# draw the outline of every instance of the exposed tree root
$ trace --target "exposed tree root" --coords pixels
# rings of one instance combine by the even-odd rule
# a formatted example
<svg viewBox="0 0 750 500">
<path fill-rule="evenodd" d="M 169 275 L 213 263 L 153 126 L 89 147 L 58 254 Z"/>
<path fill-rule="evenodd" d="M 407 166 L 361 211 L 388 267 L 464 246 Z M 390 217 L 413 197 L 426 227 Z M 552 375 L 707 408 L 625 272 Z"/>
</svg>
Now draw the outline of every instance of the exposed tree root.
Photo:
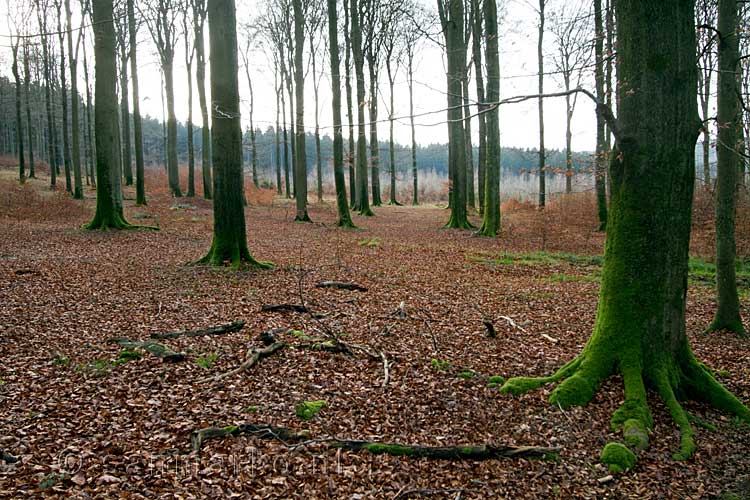
<svg viewBox="0 0 750 500">
<path fill-rule="evenodd" d="M 358 229 L 358 228 L 353 222 L 350 218 L 339 218 L 339 219 L 336 225 L 338 227 L 346 229 Z"/>
<path fill-rule="evenodd" d="M 750 422 L 750 411 L 739 400 L 720 384 L 704 366 L 696 361 L 689 349 L 678 359 L 676 367 L 666 360 L 658 367 L 641 368 L 639 359 L 628 359 L 627 353 L 615 352 L 603 353 L 593 349 L 591 342 L 581 354 L 564 365 L 552 376 L 532 378 L 511 378 L 501 388 L 502 392 L 518 395 L 564 379 L 552 392 L 549 398 L 550 402 L 563 408 L 584 405 L 591 400 L 604 380 L 617 371 L 623 375 L 625 402 L 612 416 L 611 423 L 613 430 L 621 430 L 626 444 L 637 453 L 648 446 L 648 433 L 653 427 L 653 419 L 647 403 L 646 385 L 653 389 L 664 402 L 681 433 L 681 449 L 673 455 L 676 460 L 687 460 L 695 451 L 694 433 L 688 414 L 677 399 L 686 397 L 705 402 L 719 409 L 732 413 L 745 420 Z M 611 464 L 611 470 L 629 468 Z M 607 455 L 622 458 L 625 454 L 613 453 Z"/>
<path fill-rule="evenodd" d="M 466 217 L 460 219 L 452 212 L 448 222 L 444 226 L 445 229 L 465 229 L 467 230 L 476 229 L 476 227 L 472 225 Z"/>
<path fill-rule="evenodd" d="M 369 290 L 365 287 L 355 283 L 342 282 L 338 281 L 323 281 L 325 282 L 320 282 L 315 285 L 316 288 L 331 288 L 348 290 L 365 292 Z"/>
<path fill-rule="evenodd" d="M 261 312 L 290 312 L 305 313 L 310 312 L 306 306 L 297 304 L 281 303 L 283 304 L 267 304 L 261 306 Z"/>
<path fill-rule="evenodd" d="M 286 342 L 274 342 L 273 344 L 261 349 L 251 349 L 249 350 L 246 358 L 238 368 L 215 376 L 205 378 L 198 381 L 200 383 L 212 381 L 215 382 L 238 374 L 247 370 L 262 359 L 270 356 L 276 352 L 288 346 Z"/>
<path fill-rule="evenodd" d="M 721 330 L 727 330 L 743 338 L 748 338 L 748 333 L 745 329 L 740 318 L 735 318 L 731 320 L 723 320 L 717 312 L 716 316 L 708 327 L 704 331 L 706 334 L 715 332 Z"/>
<path fill-rule="evenodd" d="M 361 210 L 360 208 L 359 213 L 359 215 L 362 216 L 367 217 L 371 217 L 375 215 L 369 207 L 367 209 Z"/>
<path fill-rule="evenodd" d="M 144 350 L 155 356 L 160 358 L 168 362 L 177 362 L 184 361 L 187 355 L 183 352 L 177 352 L 166 346 L 157 342 L 151 341 L 139 342 L 135 341 L 131 341 L 127 339 L 116 338 L 114 339 L 109 339 L 110 342 L 116 343 L 125 348 L 139 348 Z"/>
<path fill-rule="evenodd" d="M 245 321 L 237 321 L 231 323 L 207 328 L 189 331 L 179 331 L 164 333 L 152 333 L 149 337 L 156 339 L 170 339 L 184 336 L 187 337 L 195 337 L 225 334 L 240 331 L 245 325 Z"/>
<path fill-rule="evenodd" d="M 83 229 L 88 230 L 100 230 L 105 231 L 110 229 L 119 230 L 151 230 L 158 231 L 159 227 L 135 225 L 128 223 L 121 215 L 114 213 L 109 216 L 102 216 L 97 213 L 92 221 L 82 226 Z"/>
<path fill-rule="evenodd" d="M 195 264 L 204 264 L 219 267 L 224 266 L 228 263 L 234 268 L 240 268 L 247 267 L 261 270 L 274 268 L 274 264 L 270 262 L 259 261 L 255 259 L 250 255 L 246 242 L 240 242 L 232 244 L 226 244 L 217 242 L 216 236 L 208 253 L 203 257 L 195 262 Z"/>
<path fill-rule="evenodd" d="M 312 222 L 306 210 L 303 215 L 296 215 L 294 221 L 297 222 Z"/>
<path fill-rule="evenodd" d="M 355 451 L 366 451 L 372 454 L 384 454 L 417 458 L 456 460 L 485 460 L 499 458 L 554 458 L 561 449 L 556 447 L 514 446 L 498 446 L 489 444 L 439 447 L 416 445 L 406 445 L 363 440 L 325 438 L 307 441 L 300 444 L 324 444 L 331 448 L 337 448 Z M 266 425 L 240 424 L 222 428 L 212 427 L 194 431 L 191 435 L 191 443 L 193 451 L 200 451 L 205 440 L 229 436 L 249 435 L 265 439 L 274 439 L 285 444 L 302 441 L 309 438 L 309 433 L 304 431 L 299 433 L 287 428 Z"/>
</svg>

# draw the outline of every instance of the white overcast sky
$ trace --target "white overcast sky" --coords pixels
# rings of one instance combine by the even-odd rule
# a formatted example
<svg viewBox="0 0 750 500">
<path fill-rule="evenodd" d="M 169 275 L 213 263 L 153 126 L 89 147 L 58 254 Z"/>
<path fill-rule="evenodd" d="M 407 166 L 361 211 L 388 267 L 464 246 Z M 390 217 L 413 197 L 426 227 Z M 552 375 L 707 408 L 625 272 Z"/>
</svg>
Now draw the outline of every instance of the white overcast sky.
<svg viewBox="0 0 750 500">
<path fill-rule="evenodd" d="M 536 53 L 538 16 L 532 5 L 525 0 L 505 0 L 504 14 L 500 29 L 501 98 L 537 93 L 537 58 Z M 442 51 L 439 47 L 427 43 L 417 58 L 415 74 L 415 114 L 446 108 L 445 90 L 446 84 Z M 500 112 L 501 141 L 503 146 L 535 148 L 538 144 L 538 109 L 535 99 L 524 103 L 502 106 Z M 157 58 L 147 30 L 144 25 L 139 32 L 139 72 L 142 113 L 160 118 L 162 114 L 161 81 Z M 272 62 L 261 50 L 257 49 L 251 55 L 251 71 L 255 93 L 254 123 L 264 130 L 275 122 L 276 113 Z M 573 149 L 578 150 L 593 150 L 595 131 L 594 106 L 582 97 L 578 101 L 573 122 Z M 545 147 L 562 149 L 565 145 L 565 119 L 564 98 L 545 99 Z M 445 112 L 417 118 L 416 142 L 424 145 L 439 142 L 447 142 L 447 126 L 439 123 L 445 120 Z M 184 48 L 180 42 L 175 59 L 176 111 L 179 121 L 187 119 L 187 87 L 185 80 Z M 323 134 L 329 133 L 332 120 L 330 105 L 330 83 L 324 74 L 321 86 L 319 118 Z M 408 91 L 405 72 L 401 71 L 396 78 L 396 116 L 408 116 Z M 263 5 L 259 0 L 237 0 L 238 23 L 252 23 Z M 305 86 L 306 96 L 305 126 L 312 132 L 314 124 L 314 106 L 311 80 L 309 76 Z M 249 95 L 243 66 L 239 78 L 242 103 L 243 123 L 247 124 Z M 410 141 L 409 120 L 404 118 L 395 124 L 396 141 L 406 144 Z M 553 36 L 549 32 L 545 34 L 546 71 L 554 71 L 552 57 L 555 50 Z M 10 77 L 8 36 L 1 40 L 0 63 L 5 75 Z M 383 100 L 388 98 L 387 78 L 382 68 L 379 119 L 387 118 L 387 109 Z M 0 16 L 6 17 L 17 8 L 19 0 L 0 0 Z M 561 79 L 552 74 L 545 78 L 545 92 L 551 92 L 562 89 Z M 194 121 L 200 126 L 200 117 L 197 92 L 194 88 Z M 387 140 L 389 123 L 381 123 L 378 130 L 380 140 Z M 575 3 L 564 0 L 550 0 L 549 12 L 566 3 Z M 7 35 L 11 32 L 10 23 L 3 23 L 0 33 Z M 583 86 L 593 87 L 593 77 L 587 76 Z M 435 2 L 420 0 L 431 8 Z M 329 63 L 325 61 L 324 72 L 329 73 Z M 474 100 L 474 87 L 473 81 L 469 88 Z M 93 50 L 88 49 L 88 58 L 93 59 Z M 346 127 L 346 112 L 344 108 L 342 115 Z M 240 28 L 237 33 L 242 37 L 244 31 Z M 208 32 L 205 43 L 208 48 Z"/>
</svg>

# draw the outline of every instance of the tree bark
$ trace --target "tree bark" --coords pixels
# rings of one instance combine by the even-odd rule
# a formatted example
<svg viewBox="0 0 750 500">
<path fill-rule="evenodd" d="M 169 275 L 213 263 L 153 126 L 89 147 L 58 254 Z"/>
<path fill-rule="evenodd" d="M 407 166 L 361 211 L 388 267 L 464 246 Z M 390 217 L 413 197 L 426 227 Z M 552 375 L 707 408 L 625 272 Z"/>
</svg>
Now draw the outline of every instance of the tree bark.
<svg viewBox="0 0 750 500">
<path fill-rule="evenodd" d="M 214 234 L 210 251 L 199 262 L 221 267 L 227 260 L 234 267 L 245 265 L 264 269 L 272 267 L 272 264 L 255 260 L 250 254 L 247 243 L 242 187 L 243 170 L 242 159 L 242 133 L 240 119 L 235 0 L 208 0 L 208 13 L 211 62 L 210 71 L 212 122 L 212 163 L 214 167 Z"/>
<path fill-rule="evenodd" d="M 356 174 L 357 192 L 355 209 L 363 216 L 373 216 L 369 203 L 367 165 L 365 118 L 364 110 L 365 100 L 364 57 L 362 51 L 362 37 L 360 29 L 360 11 L 358 0 L 350 0 L 351 20 L 351 41 L 355 70 L 357 98 L 357 111 L 358 131 L 356 159 L 357 169 Z"/>
<path fill-rule="evenodd" d="M 741 121 L 741 113 L 739 103 L 738 72 L 739 64 L 738 9 L 736 0 L 718 0 L 718 83 L 717 112 L 718 131 L 717 136 L 717 169 L 715 210 L 716 230 L 716 290 L 717 308 L 713 321 L 708 327 L 709 331 L 727 329 L 740 335 L 745 335 L 745 330 L 741 319 L 735 268 L 736 253 L 735 234 L 735 223 L 738 188 L 739 158 L 737 151 L 740 146 L 738 131 Z"/>
<path fill-rule="evenodd" d="M 605 231 L 608 219 L 606 188 L 606 159 L 608 155 L 606 148 L 606 142 L 605 125 L 603 117 L 597 112 L 596 133 L 596 147 L 594 163 L 594 177 L 597 205 L 597 212 L 599 223 L 599 231 Z M 596 97 L 601 101 L 605 99 L 603 57 L 603 41 L 604 37 L 601 0 L 594 0 L 595 32 L 595 67 Z"/>
<path fill-rule="evenodd" d="M 15 104 L 16 112 L 16 140 L 19 165 L 19 179 L 20 183 L 24 183 L 26 179 L 26 175 L 24 149 L 24 143 L 21 107 L 22 98 L 21 95 L 21 82 L 18 64 L 18 50 L 20 41 L 20 37 L 16 37 L 16 42 L 12 47 L 13 58 L 12 69 L 15 81 L 15 94 L 16 100 Z"/>
<path fill-rule="evenodd" d="M 653 388 L 665 404 L 681 433 L 681 447 L 675 459 L 688 459 L 696 447 L 689 418 L 677 399 L 685 397 L 703 401 L 750 422 L 750 410 L 715 380 L 709 369 L 695 360 L 686 335 L 685 313 L 692 200 L 695 175 L 695 145 L 701 124 L 698 117 L 694 14 L 693 3 L 679 0 L 646 1 L 616 0 L 618 43 L 618 86 L 621 90 L 618 106 L 618 130 L 610 168 L 612 182 L 611 213 L 608 226 L 598 310 L 593 333 L 582 352 L 551 376 L 533 379 L 510 379 L 501 390 L 516 394 L 565 378 L 551 394 L 550 402 L 563 408 L 588 403 L 604 380 L 615 373 L 623 375 L 624 403 L 612 416 L 612 426 L 623 430 L 625 443 L 637 451 L 646 447 L 653 420 L 647 402 L 646 386 Z M 602 457 L 612 467 L 622 465 Z"/>
<path fill-rule="evenodd" d="M 25 105 L 28 140 L 28 160 L 29 178 L 35 178 L 34 152 L 33 131 L 31 115 L 31 109 L 30 96 L 31 98 L 30 85 L 31 81 L 29 60 L 30 56 L 27 44 L 24 45 L 24 81 L 25 97 L 26 107 Z"/>
<path fill-rule="evenodd" d="M 62 28 L 62 0 L 55 0 L 58 19 L 58 34 L 60 53 L 60 67 L 59 74 L 61 83 L 62 123 L 62 130 L 61 128 L 64 169 L 66 185 L 66 191 L 72 193 L 73 189 L 71 174 L 71 153 L 69 139 L 67 77 L 65 67 L 65 32 Z"/>
<path fill-rule="evenodd" d="M 483 76 L 481 48 L 482 24 L 482 16 L 480 10 L 479 0 L 471 0 L 471 7 L 474 12 L 474 21 L 472 27 L 473 31 L 472 36 L 472 52 L 473 62 L 475 69 L 475 80 L 477 97 L 478 127 L 479 140 L 478 163 L 478 187 L 477 191 L 478 199 L 478 205 L 480 214 L 484 214 L 484 202 L 485 178 L 487 155 L 487 144 L 486 115 L 481 112 L 484 110 L 485 93 Z"/>
<path fill-rule="evenodd" d="M 203 188 L 205 199 L 212 199 L 212 190 L 213 186 L 212 182 L 211 161 L 211 126 L 208 113 L 205 86 L 205 71 L 206 65 L 204 39 L 204 24 L 206 16 L 205 0 L 194 0 L 193 8 L 194 12 L 195 45 L 196 55 L 196 80 L 202 119 L 201 142 Z"/>
<path fill-rule="evenodd" d="M 142 126 L 140 111 L 140 105 L 138 71 L 137 60 L 137 43 L 136 38 L 137 28 L 135 24 L 134 3 L 135 0 L 127 0 L 129 39 L 130 56 L 132 87 L 133 115 L 133 125 L 135 148 L 136 170 L 136 205 L 140 206 L 147 204 L 145 192 L 143 139 Z"/>
<path fill-rule="evenodd" d="M 296 154 L 295 163 L 295 185 L 296 211 L 295 222 L 311 222 L 307 210 L 307 169 L 304 118 L 304 77 L 303 70 L 304 34 L 304 22 L 301 0 L 292 0 L 294 15 L 294 34 L 295 38 L 294 49 L 294 75 L 296 110 L 295 137 Z"/>
<path fill-rule="evenodd" d="M 544 93 L 544 70 L 543 47 L 543 40 L 545 20 L 545 5 L 548 0 L 539 0 L 539 15 L 538 38 L 537 50 L 538 64 L 538 92 L 539 96 L 538 103 L 539 129 L 539 161 L 538 165 L 539 179 L 539 187 L 538 204 L 541 208 L 545 207 L 546 199 L 546 164 L 544 134 L 544 116 L 543 97 L 541 97 Z"/>
<path fill-rule="evenodd" d="M 352 97 L 351 72 L 351 56 L 352 52 L 349 25 L 350 16 L 349 11 L 350 0 L 343 0 L 344 12 L 345 66 L 345 82 L 347 106 L 348 126 L 348 161 L 350 200 L 350 205 L 353 209 L 356 204 L 356 197 L 357 187 L 355 173 L 355 154 L 356 144 L 354 138 L 353 106 Z"/>
</svg>

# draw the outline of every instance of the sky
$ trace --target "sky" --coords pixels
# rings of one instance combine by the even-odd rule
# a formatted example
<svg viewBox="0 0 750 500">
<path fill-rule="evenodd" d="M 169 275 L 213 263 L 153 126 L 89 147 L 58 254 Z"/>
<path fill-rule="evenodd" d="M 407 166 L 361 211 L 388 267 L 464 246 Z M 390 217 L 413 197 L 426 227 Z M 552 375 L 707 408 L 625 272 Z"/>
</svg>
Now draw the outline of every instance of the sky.
<svg viewBox="0 0 750 500">
<path fill-rule="evenodd" d="M 501 99 L 537 93 L 537 38 L 538 16 L 533 5 L 524 0 L 501 0 L 502 16 L 500 28 Z M 445 67 L 442 48 L 427 41 L 415 60 L 415 114 L 443 110 L 446 106 L 446 88 Z M 522 103 L 502 106 L 500 110 L 501 145 L 527 148 L 539 147 L 538 109 L 536 99 Z M 257 46 L 250 53 L 250 75 L 253 82 L 255 107 L 253 117 L 255 126 L 264 130 L 275 123 L 276 113 L 273 66 L 270 57 Z M 139 32 L 139 75 L 142 113 L 162 118 L 161 78 L 157 56 L 147 28 L 143 25 Z M 581 97 L 577 104 L 573 121 L 573 150 L 593 150 L 595 135 L 595 117 L 593 104 Z M 545 143 L 547 148 L 561 149 L 565 148 L 565 111 L 564 98 L 545 99 Z M 410 142 L 408 90 L 404 63 L 395 79 L 395 115 L 400 118 L 394 123 L 396 141 L 406 145 Z M 422 145 L 447 142 L 447 129 L 445 111 L 417 118 L 416 141 Z M 178 120 L 185 122 L 188 114 L 187 97 L 188 93 L 183 44 L 178 42 L 174 69 L 176 112 Z M 328 80 L 329 64 L 327 60 L 322 64 L 318 60 L 318 69 L 323 69 L 318 116 L 322 134 L 332 134 L 332 119 L 330 85 Z M 247 30 L 243 27 L 257 25 L 258 13 L 263 11 L 264 2 L 256 0 L 237 0 L 238 34 L 242 48 Z M 305 127 L 313 132 L 315 112 L 311 77 L 307 77 L 305 88 Z M 241 57 L 239 79 L 243 126 L 248 125 L 249 93 Z M 11 27 L 7 24 L 1 28 L 0 66 L 10 77 L 8 39 Z M 387 119 L 388 86 L 384 67 L 381 76 L 381 94 L 379 98 L 379 119 Z M 545 36 L 545 71 L 554 71 L 552 56 L 556 49 L 552 34 L 547 32 Z M 545 77 L 545 93 L 562 90 L 562 79 L 553 74 Z M 17 9 L 19 0 L 0 1 L 0 18 Z M 195 123 L 201 124 L 197 92 L 194 87 L 193 114 Z M 381 140 L 388 139 L 389 123 L 378 124 L 378 135 Z M 550 0 L 549 15 L 563 4 L 567 0 Z M 593 75 L 587 75 L 582 85 L 593 90 Z M 477 124 L 473 122 L 474 145 L 477 141 Z M 470 84 L 471 100 L 475 100 L 473 80 Z M 420 0 L 431 9 L 435 3 Z M 93 50 L 88 49 L 88 57 L 93 59 Z M 343 108 L 342 115 L 346 127 L 346 112 Z"/>
</svg>

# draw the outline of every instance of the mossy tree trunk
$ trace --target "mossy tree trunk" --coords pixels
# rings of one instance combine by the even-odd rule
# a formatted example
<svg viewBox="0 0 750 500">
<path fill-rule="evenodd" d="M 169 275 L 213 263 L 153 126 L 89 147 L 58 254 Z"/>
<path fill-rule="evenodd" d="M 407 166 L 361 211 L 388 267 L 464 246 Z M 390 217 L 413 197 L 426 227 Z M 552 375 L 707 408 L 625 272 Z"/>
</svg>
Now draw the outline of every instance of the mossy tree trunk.
<svg viewBox="0 0 750 500">
<path fill-rule="evenodd" d="M 717 143 L 717 169 L 715 215 L 716 221 L 716 288 L 717 310 L 708 331 L 727 329 L 741 335 L 746 334 L 741 318 L 735 271 L 736 248 L 735 239 L 735 220 L 738 189 L 739 159 L 738 150 L 741 146 L 738 135 L 738 129 L 741 123 L 738 82 L 739 70 L 738 9 L 736 0 L 718 0 L 718 82 L 717 115 L 718 128 Z"/>
<path fill-rule="evenodd" d="M 338 37 L 338 29 L 336 0 L 327 0 L 328 25 L 331 71 L 332 99 L 332 108 L 334 129 L 333 150 L 333 166 L 337 205 L 339 219 L 337 225 L 341 227 L 354 227 L 349 211 L 343 167 L 343 139 L 341 113 L 341 96 L 340 67 Z"/>
<path fill-rule="evenodd" d="M 367 143 L 365 125 L 365 115 L 364 111 L 365 101 L 364 57 L 362 49 L 362 35 L 360 29 L 360 21 L 361 15 L 358 0 L 350 0 L 351 26 L 351 42 L 355 70 L 357 101 L 357 125 L 358 133 L 356 155 L 356 174 L 357 192 L 355 208 L 362 216 L 373 216 L 369 203 L 367 164 Z"/>
<path fill-rule="evenodd" d="M 120 188 L 117 147 L 119 128 L 117 124 L 117 105 L 116 81 L 117 77 L 116 64 L 116 47 L 112 0 L 93 0 L 93 20 L 95 44 L 95 127 L 97 191 L 96 210 L 93 220 L 84 227 L 91 230 L 98 229 L 127 229 L 132 227 L 124 220 L 119 192 Z"/>
<path fill-rule="evenodd" d="M 463 120 L 462 82 L 466 56 L 464 38 L 464 9 L 463 0 L 437 0 L 442 29 L 445 38 L 447 58 L 447 97 L 448 109 L 447 113 L 449 137 L 449 157 L 450 189 L 449 194 L 451 215 L 445 227 L 451 228 L 469 229 L 473 227 L 468 220 L 466 206 L 466 158 L 465 135 Z"/>
<path fill-rule="evenodd" d="M 687 289 L 688 254 L 695 173 L 695 144 L 701 125 L 697 111 L 695 35 L 693 2 L 680 0 L 650 2 L 616 0 L 618 44 L 618 87 L 622 89 L 619 100 L 617 141 L 611 165 L 612 193 L 598 310 L 592 335 L 581 353 L 550 377 L 509 379 L 502 391 L 517 394 L 565 378 L 549 397 L 551 402 L 564 408 L 589 402 L 605 379 L 617 372 L 623 376 L 625 401 L 612 417 L 612 427 L 623 430 L 626 443 L 637 451 L 646 447 L 653 422 L 647 402 L 647 388 L 653 389 L 663 401 L 681 431 L 681 449 L 674 458 L 687 459 L 695 449 L 692 426 L 678 399 L 688 398 L 700 400 L 750 421 L 749 409 L 717 382 L 708 369 L 694 358 L 686 335 L 685 312 Z M 617 458 L 605 452 L 602 461 L 618 468 Z"/>
<path fill-rule="evenodd" d="M 208 0 L 208 11 L 210 50 L 212 55 L 210 71 L 212 122 L 212 149 L 214 209 L 214 234 L 210 251 L 198 262 L 218 266 L 228 262 L 235 267 L 246 265 L 261 268 L 269 268 L 272 264 L 256 261 L 250 254 L 247 243 L 242 187 L 243 170 L 242 153 L 242 135 L 239 102 L 235 0 Z"/>
<path fill-rule="evenodd" d="M 499 193 L 500 156 L 499 113 L 498 106 L 483 115 L 486 122 L 486 161 L 484 171 L 484 185 L 479 187 L 484 190 L 483 200 L 484 202 L 483 221 L 478 233 L 484 236 L 495 237 L 500 230 L 501 219 Z M 500 82 L 498 44 L 497 19 L 497 9 L 495 0 L 484 0 L 484 14 L 486 30 L 487 92 L 486 98 L 488 102 L 499 102 L 499 86 Z"/>
<path fill-rule="evenodd" d="M 304 41 L 304 27 L 305 21 L 301 0 L 292 0 L 294 15 L 294 80 L 296 107 L 295 144 L 296 154 L 294 167 L 295 173 L 295 180 L 296 212 L 295 221 L 302 222 L 311 222 L 307 210 L 307 169 L 304 118 L 304 72 L 303 63 Z"/>
<path fill-rule="evenodd" d="M 594 177 L 597 206 L 597 212 L 600 232 L 606 229 L 608 217 L 606 187 L 606 162 L 607 156 L 606 143 L 605 124 L 601 115 L 597 112 L 596 125 L 596 148 L 594 162 Z M 601 102 L 605 99 L 604 78 L 604 57 L 603 48 L 604 36 L 601 0 L 594 0 L 595 34 L 595 74 L 596 96 Z"/>
<path fill-rule="evenodd" d="M 144 176 L 144 160 L 143 141 L 142 124 L 140 112 L 140 104 L 136 38 L 137 28 L 135 21 L 134 4 L 134 0 L 127 0 L 130 57 L 133 112 L 133 125 L 136 167 L 136 205 L 146 205 L 145 185 Z"/>
</svg>

